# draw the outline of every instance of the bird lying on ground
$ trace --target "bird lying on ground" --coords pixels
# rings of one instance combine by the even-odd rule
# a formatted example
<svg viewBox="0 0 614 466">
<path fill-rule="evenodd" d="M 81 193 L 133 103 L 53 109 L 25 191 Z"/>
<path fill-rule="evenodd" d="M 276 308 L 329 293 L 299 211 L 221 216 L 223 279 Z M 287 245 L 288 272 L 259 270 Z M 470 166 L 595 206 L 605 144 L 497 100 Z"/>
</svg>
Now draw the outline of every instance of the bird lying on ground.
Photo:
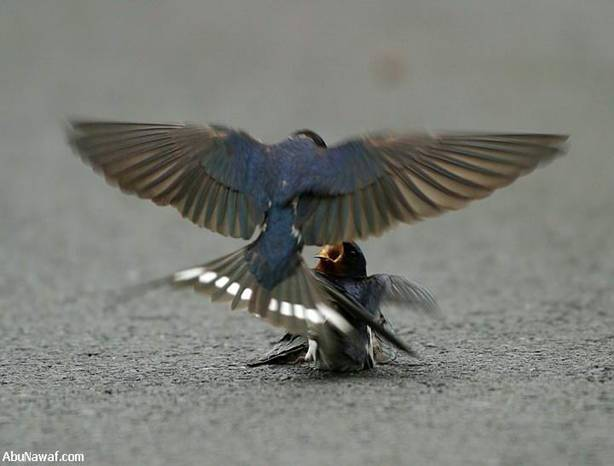
<svg viewBox="0 0 614 466">
<path fill-rule="evenodd" d="M 381 311 L 381 305 L 395 305 L 424 311 L 432 316 L 440 316 L 440 310 L 430 291 L 402 277 L 388 274 L 379 274 L 367 276 L 366 259 L 361 249 L 354 242 L 345 242 L 335 245 L 327 245 L 316 256 L 319 260 L 315 268 L 317 274 L 360 303 L 373 317 L 378 323 L 392 331 L 391 327 Z M 352 371 L 372 368 L 377 363 L 388 363 L 397 356 L 366 324 L 358 322 L 354 333 L 349 335 L 339 332 L 333 327 L 326 330 L 337 337 L 326 339 L 327 346 L 318 343 L 318 339 L 311 339 L 304 336 L 286 333 L 266 355 L 249 362 L 250 367 L 272 364 L 295 364 L 305 362 L 312 362 L 320 369 L 336 371 Z"/>
</svg>

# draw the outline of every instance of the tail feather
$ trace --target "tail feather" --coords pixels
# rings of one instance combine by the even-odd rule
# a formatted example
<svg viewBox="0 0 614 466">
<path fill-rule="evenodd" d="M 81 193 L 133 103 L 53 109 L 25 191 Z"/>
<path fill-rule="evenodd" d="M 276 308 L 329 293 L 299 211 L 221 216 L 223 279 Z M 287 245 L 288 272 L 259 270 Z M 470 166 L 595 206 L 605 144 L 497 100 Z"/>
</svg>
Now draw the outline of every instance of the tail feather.
<svg viewBox="0 0 614 466">
<path fill-rule="evenodd" d="M 180 271 L 173 275 L 173 281 L 178 284 L 190 284 L 198 291 L 211 296 L 212 300 L 231 300 L 231 308 L 247 307 L 248 311 L 275 326 L 283 327 L 290 332 L 305 335 L 313 333 L 315 327 L 328 321 L 346 333 L 354 329 L 340 313 L 333 309 L 330 297 L 318 284 L 313 274 L 305 265 L 297 252 L 297 265 L 290 271 L 285 279 L 271 289 L 264 288 L 250 270 L 250 259 L 254 255 L 247 254 L 249 246 L 239 250 L 203 265 Z"/>
<path fill-rule="evenodd" d="M 253 359 L 247 363 L 248 366 L 255 367 L 264 365 L 287 364 L 296 364 L 303 362 L 309 346 L 307 338 L 301 335 L 294 335 L 287 333 L 277 342 L 273 348 L 262 357 Z"/>
<path fill-rule="evenodd" d="M 298 253 L 295 267 L 284 280 L 270 290 L 262 287 L 250 269 L 249 256 L 245 254 L 248 246 L 206 264 L 178 271 L 171 276 L 130 287 L 123 292 L 113 305 L 146 293 L 150 290 L 169 284 L 175 286 L 192 286 L 199 292 L 209 295 L 214 300 L 231 300 L 231 309 L 245 308 L 254 315 L 273 325 L 285 328 L 288 332 L 316 339 L 322 338 L 325 333 L 319 327 L 325 324 L 333 327 L 342 333 L 348 335 L 355 331 L 354 325 L 358 322 L 365 323 L 384 339 L 413 356 L 418 357 L 414 351 L 372 316 L 355 300 L 338 290 L 322 276 L 318 276 L 308 269 Z"/>
<path fill-rule="evenodd" d="M 251 296 L 251 291 L 255 285 L 256 281 L 252 276 L 245 271 L 241 271 L 243 272 L 238 275 L 238 283 L 240 284 L 236 294 L 233 298 L 231 305 L 232 310 L 238 309 L 242 309 L 246 308 L 248 303 Z"/>
</svg>

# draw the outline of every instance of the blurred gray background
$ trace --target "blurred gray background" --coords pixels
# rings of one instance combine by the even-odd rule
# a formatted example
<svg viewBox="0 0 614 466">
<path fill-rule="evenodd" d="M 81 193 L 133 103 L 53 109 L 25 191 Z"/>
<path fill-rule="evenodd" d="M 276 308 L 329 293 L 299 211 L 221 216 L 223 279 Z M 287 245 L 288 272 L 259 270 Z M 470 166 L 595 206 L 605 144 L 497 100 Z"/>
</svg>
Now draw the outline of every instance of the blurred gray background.
<svg viewBox="0 0 614 466">
<path fill-rule="evenodd" d="M 111 2 L 3 0 L 0 4 L 0 450 L 85 452 L 87 464 L 271 464 L 614 465 L 614 236 L 614 46 L 614 3 L 608 0 L 454 1 L 151 1 Z M 239 127 L 270 143 L 306 126 L 320 133 L 329 144 L 354 134 L 382 128 L 570 132 L 572 149 L 564 158 L 463 211 L 392 232 L 363 244 L 371 272 L 397 272 L 432 288 L 448 318 L 442 323 L 401 311 L 390 312 L 395 323 L 425 357 L 420 363 L 401 356 L 394 364 L 360 375 L 332 376 L 306 368 L 245 368 L 251 354 L 264 351 L 280 333 L 244 313 L 233 313 L 193 293 L 159 291 L 116 305 L 117 290 L 232 251 L 243 244 L 194 227 L 170 208 L 161 208 L 111 189 L 71 154 L 61 129 L 65 118 L 73 115 L 126 120 L 220 122 Z"/>
</svg>

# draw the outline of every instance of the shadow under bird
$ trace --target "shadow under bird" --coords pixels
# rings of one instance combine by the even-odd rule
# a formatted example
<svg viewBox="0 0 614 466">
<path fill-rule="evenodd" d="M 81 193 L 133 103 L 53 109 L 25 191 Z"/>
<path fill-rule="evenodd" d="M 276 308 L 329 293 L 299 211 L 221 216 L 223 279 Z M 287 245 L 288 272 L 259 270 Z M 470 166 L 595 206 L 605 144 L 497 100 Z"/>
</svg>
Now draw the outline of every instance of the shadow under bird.
<svg viewBox="0 0 614 466">
<path fill-rule="evenodd" d="M 379 324 L 393 331 L 381 310 L 382 305 L 392 305 L 421 310 L 432 316 L 440 316 L 440 311 L 436 301 L 429 290 L 400 276 L 384 274 L 367 275 L 366 259 L 361 249 L 354 242 L 344 242 L 339 244 L 325 246 L 315 257 L 319 259 L 315 268 L 316 274 L 362 305 Z M 304 362 L 313 362 L 317 368 L 335 371 L 352 371 L 373 368 L 377 363 L 384 364 L 395 359 L 396 353 L 385 345 L 381 338 L 371 330 L 369 326 L 363 322 L 354 322 L 355 331 L 351 334 L 346 334 L 329 325 L 322 329 L 331 335 L 323 340 L 324 344 L 299 334 L 286 333 L 266 355 L 250 362 L 249 366 L 257 366 L 275 364 L 296 364 Z"/>
<path fill-rule="evenodd" d="M 347 316 L 359 318 L 402 349 L 410 351 L 406 345 L 379 325 L 364 308 L 310 271 L 300 255 L 304 245 L 334 244 L 381 234 L 398 223 L 410 223 L 462 207 L 472 200 L 484 197 L 561 153 L 568 136 L 551 134 L 423 133 L 408 134 L 380 133 L 352 139 L 329 148 L 317 134 L 308 130 L 298 131 L 279 143 L 270 145 L 259 142 L 243 131 L 219 125 L 160 124 L 89 121 L 73 121 L 68 129 L 70 143 L 84 161 L 124 191 L 152 201 L 159 205 L 171 205 L 194 223 L 227 236 L 248 239 L 259 229 L 258 237 L 246 247 L 211 262 L 176 273 L 174 281 L 187 283 L 217 299 L 230 299 L 232 308 L 242 306 L 271 324 L 284 327 L 291 333 L 309 336 L 318 335 L 317 329 L 328 323 L 345 332 L 354 331 Z"/>
</svg>

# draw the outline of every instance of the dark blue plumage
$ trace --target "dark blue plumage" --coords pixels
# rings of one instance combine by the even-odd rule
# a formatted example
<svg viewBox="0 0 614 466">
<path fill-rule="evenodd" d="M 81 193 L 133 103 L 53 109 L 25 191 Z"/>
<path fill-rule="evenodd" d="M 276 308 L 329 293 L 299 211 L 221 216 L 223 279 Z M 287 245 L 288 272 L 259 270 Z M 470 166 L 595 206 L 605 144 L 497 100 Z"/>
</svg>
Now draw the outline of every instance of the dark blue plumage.
<svg viewBox="0 0 614 466">
<path fill-rule="evenodd" d="M 315 269 L 319 277 L 362 305 L 377 323 L 392 331 L 381 310 L 381 305 L 390 304 L 424 311 L 431 315 L 439 315 L 439 308 L 431 293 L 426 289 L 401 277 L 385 274 L 367 275 L 366 259 L 360 248 L 354 243 L 345 242 L 341 244 L 325 246 L 316 257 L 320 259 Z M 372 368 L 377 363 L 386 362 L 394 358 L 392 350 L 388 350 L 364 321 L 347 319 L 355 330 L 351 333 L 338 332 L 334 327 L 324 327 L 321 331 L 328 332 L 328 337 L 321 343 L 315 340 L 310 343 L 309 338 L 299 335 L 285 334 L 275 346 L 263 357 L 253 360 L 249 365 L 254 366 L 270 364 L 293 364 L 306 361 L 313 362 L 321 369 L 337 371 L 352 371 Z"/>
</svg>

